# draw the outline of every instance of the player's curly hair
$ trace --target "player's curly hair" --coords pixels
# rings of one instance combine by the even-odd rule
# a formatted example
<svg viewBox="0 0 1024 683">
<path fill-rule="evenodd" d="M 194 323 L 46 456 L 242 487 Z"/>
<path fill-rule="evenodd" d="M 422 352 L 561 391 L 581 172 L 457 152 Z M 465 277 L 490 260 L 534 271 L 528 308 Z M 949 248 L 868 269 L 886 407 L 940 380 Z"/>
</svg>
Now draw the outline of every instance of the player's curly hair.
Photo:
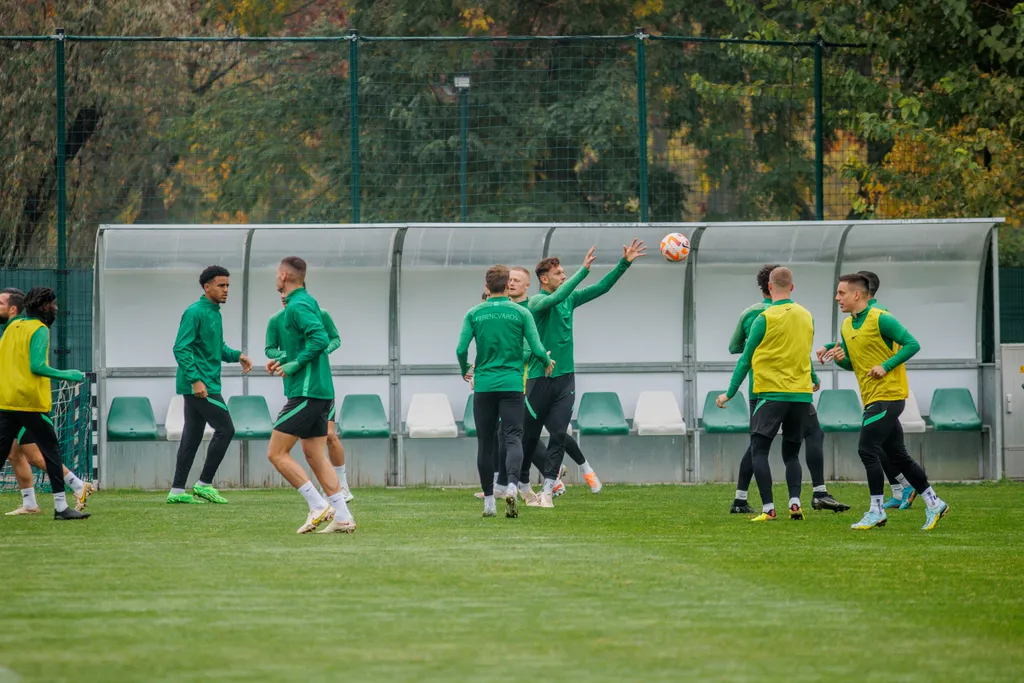
<svg viewBox="0 0 1024 683">
<path fill-rule="evenodd" d="M 769 284 L 770 275 L 772 271 L 780 266 L 780 264 L 765 264 L 758 272 L 756 278 L 759 287 L 765 297 L 770 297 Z"/>
<path fill-rule="evenodd" d="M 24 309 L 26 314 L 31 317 L 38 317 L 43 313 L 43 309 L 51 303 L 56 301 L 56 296 L 53 290 L 47 287 L 37 287 L 32 289 L 25 295 L 24 304 Z"/>
<path fill-rule="evenodd" d="M 212 281 L 219 276 L 230 277 L 229 271 L 224 267 L 217 265 L 211 265 L 203 270 L 200 276 L 199 281 L 200 285 L 203 286 Z"/>
</svg>

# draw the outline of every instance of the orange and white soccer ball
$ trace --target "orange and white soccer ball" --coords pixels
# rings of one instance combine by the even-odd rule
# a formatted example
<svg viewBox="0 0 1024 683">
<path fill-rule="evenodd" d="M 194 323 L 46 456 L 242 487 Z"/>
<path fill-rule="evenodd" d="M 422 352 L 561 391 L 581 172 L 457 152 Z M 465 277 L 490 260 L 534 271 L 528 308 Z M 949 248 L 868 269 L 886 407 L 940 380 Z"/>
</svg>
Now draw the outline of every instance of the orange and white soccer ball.
<svg viewBox="0 0 1024 683">
<path fill-rule="evenodd" d="M 690 251 L 690 244 L 688 238 L 684 235 L 680 233 L 670 233 L 663 238 L 660 245 L 660 250 L 665 259 L 671 262 L 681 262 L 686 259 Z"/>
</svg>

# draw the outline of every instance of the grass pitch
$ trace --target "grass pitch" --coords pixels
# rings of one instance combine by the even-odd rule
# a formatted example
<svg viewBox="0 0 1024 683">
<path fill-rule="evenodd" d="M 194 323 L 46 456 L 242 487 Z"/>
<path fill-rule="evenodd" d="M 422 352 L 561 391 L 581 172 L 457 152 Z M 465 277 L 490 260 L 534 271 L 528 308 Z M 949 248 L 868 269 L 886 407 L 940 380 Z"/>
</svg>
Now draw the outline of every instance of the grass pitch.
<svg viewBox="0 0 1024 683">
<path fill-rule="evenodd" d="M 358 490 L 352 507 L 360 527 L 355 536 L 295 535 L 306 506 L 293 490 L 228 492 L 229 506 L 167 506 L 162 493 L 99 492 L 89 504 L 94 518 L 80 523 L 56 523 L 49 518 L 0 518 L 0 681 L 480 681 L 484 680 L 621 681 L 852 681 L 1020 681 L 1024 673 L 1024 484 L 940 485 L 953 511 L 932 533 L 921 532 L 923 500 L 910 511 L 893 513 L 887 528 L 857 533 L 848 528 L 867 506 L 865 486 L 832 485 L 832 493 L 855 509 L 840 515 L 807 511 L 807 521 L 754 524 L 727 513 L 732 487 L 608 487 L 598 496 L 573 486 L 552 511 L 523 507 L 520 520 L 482 519 L 471 490 Z M 17 507 L 18 496 L 3 495 L 0 510 Z"/>
</svg>

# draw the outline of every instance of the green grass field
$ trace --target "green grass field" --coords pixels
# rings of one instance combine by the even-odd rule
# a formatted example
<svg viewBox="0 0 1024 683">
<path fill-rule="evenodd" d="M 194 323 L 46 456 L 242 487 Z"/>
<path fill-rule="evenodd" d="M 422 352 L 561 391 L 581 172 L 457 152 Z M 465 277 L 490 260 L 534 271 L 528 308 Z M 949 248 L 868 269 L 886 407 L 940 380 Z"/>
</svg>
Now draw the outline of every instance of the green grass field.
<svg viewBox="0 0 1024 683">
<path fill-rule="evenodd" d="M 809 513 L 807 521 L 754 524 L 726 514 L 733 490 L 727 486 L 608 487 L 598 496 L 573 486 L 552 511 L 524 507 L 520 520 L 482 519 L 471 490 L 357 490 L 353 509 L 360 526 L 355 536 L 295 535 L 306 506 L 292 490 L 229 492 L 230 506 L 166 506 L 163 493 L 99 492 L 89 504 L 94 518 L 80 523 L 56 523 L 49 518 L 0 518 L 0 563 L 3 607 L 0 631 L 0 681 L 479 681 L 493 678 L 564 681 L 927 681 L 1021 681 L 1024 674 L 1024 484 L 939 486 L 953 512 L 931 533 L 920 532 L 924 506 L 891 515 L 887 529 L 855 533 L 848 528 L 867 504 L 865 486 L 833 485 L 833 494 L 855 506 L 848 514 Z M 17 496 L 0 496 L 3 511 L 18 506 Z"/>
</svg>

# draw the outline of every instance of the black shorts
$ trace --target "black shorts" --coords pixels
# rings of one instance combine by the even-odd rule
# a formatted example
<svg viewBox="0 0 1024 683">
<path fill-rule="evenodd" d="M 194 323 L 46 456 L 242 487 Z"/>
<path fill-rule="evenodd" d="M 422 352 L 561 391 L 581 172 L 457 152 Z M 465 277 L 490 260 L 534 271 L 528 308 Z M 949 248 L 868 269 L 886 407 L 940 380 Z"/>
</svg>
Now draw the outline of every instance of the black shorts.
<svg viewBox="0 0 1024 683">
<path fill-rule="evenodd" d="M 813 403 L 802 403 L 759 399 L 750 418 L 750 433 L 759 435 L 772 439 L 777 435 L 781 426 L 784 441 L 801 442 L 814 431 L 818 424 L 817 414 Z"/>
<path fill-rule="evenodd" d="M 31 431 L 23 427 L 20 431 L 16 439 L 16 443 L 20 446 L 34 445 L 37 443 L 35 438 Z"/>
<path fill-rule="evenodd" d="M 328 433 L 328 423 L 332 413 L 333 400 L 298 397 L 290 399 L 282 409 L 274 426 L 274 430 L 302 439 L 326 437 Z"/>
</svg>

